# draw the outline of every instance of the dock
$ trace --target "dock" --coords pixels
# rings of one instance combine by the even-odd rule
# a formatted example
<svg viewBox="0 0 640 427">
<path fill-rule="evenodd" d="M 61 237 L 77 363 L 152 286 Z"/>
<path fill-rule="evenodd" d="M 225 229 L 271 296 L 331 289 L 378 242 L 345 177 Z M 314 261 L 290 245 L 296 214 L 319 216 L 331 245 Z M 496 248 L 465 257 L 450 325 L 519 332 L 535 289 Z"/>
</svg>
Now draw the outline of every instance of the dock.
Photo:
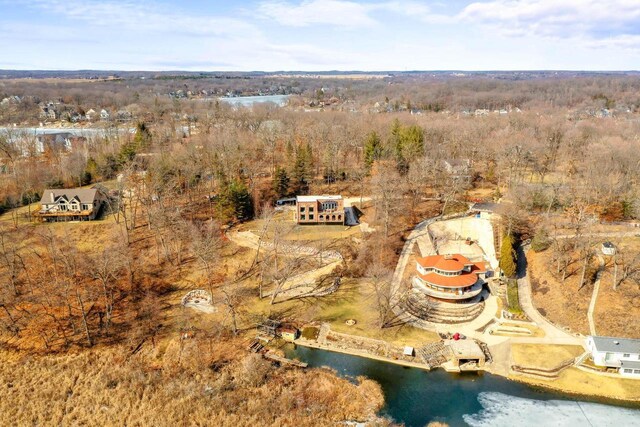
<svg viewBox="0 0 640 427">
<path fill-rule="evenodd" d="M 294 359 L 290 359 L 283 357 L 277 355 L 271 352 L 267 352 L 262 356 L 265 358 L 279 363 L 284 365 L 288 365 L 302 368 L 306 368 L 309 364 Z"/>
</svg>

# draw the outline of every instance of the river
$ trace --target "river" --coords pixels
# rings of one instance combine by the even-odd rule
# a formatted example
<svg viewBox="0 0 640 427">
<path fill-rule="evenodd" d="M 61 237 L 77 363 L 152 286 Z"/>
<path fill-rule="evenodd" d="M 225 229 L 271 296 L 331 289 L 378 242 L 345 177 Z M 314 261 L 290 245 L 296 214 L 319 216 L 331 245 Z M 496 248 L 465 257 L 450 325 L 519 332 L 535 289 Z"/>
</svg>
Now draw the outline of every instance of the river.
<svg viewBox="0 0 640 427">
<path fill-rule="evenodd" d="M 344 354 L 291 345 L 286 347 L 286 356 L 307 362 L 310 367 L 332 367 L 341 376 L 352 378 L 363 375 L 376 381 L 381 385 L 385 396 L 385 406 L 381 413 L 409 427 L 423 427 L 432 421 L 443 421 L 452 427 L 469 426 L 515 427 L 520 426 L 600 426 L 631 427 L 640 426 L 640 405 L 632 404 L 628 405 L 596 399 L 576 398 L 555 392 L 539 389 L 494 375 L 483 373 L 450 374 L 441 369 L 426 371 Z"/>
</svg>

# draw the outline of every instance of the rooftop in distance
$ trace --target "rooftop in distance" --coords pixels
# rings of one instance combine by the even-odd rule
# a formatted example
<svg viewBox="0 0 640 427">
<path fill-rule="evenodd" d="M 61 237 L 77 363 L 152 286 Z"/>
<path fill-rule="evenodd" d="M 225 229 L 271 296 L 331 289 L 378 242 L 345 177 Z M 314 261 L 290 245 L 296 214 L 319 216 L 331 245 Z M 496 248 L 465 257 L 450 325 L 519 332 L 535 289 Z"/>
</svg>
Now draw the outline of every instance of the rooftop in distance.
<svg viewBox="0 0 640 427">
<path fill-rule="evenodd" d="M 296 196 L 297 203 L 298 202 L 313 202 L 321 200 L 342 200 L 342 196 L 340 195 L 306 195 L 304 196 Z"/>
</svg>

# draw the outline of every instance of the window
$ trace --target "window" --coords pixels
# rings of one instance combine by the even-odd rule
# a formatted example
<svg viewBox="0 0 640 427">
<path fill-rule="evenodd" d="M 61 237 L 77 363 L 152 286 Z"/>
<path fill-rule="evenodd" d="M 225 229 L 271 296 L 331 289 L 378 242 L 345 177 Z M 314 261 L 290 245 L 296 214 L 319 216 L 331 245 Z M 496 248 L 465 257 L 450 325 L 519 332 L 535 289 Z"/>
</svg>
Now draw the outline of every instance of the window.
<svg viewBox="0 0 640 427">
<path fill-rule="evenodd" d="M 300 212 L 305 212 L 305 206 L 301 206 L 300 208 Z"/>
<path fill-rule="evenodd" d="M 323 220 L 324 219 L 324 215 L 320 214 L 319 216 L 319 220 Z"/>
<path fill-rule="evenodd" d="M 323 202 L 322 205 L 322 210 L 333 210 L 337 209 L 337 202 L 333 201 L 329 201 L 327 202 Z"/>
<path fill-rule="evenodd" d="M 623 357 L 626 358 L 630 358 L 630 354 L 626 353 L 628 354 L 623 354 Z"/>
<path fill-rule="evenodd" d="M 624 371 L 622 372 L 627 373 L 632 373 L 633 371 L 632 369 L 626 368 L 622 370 Z"/>
<path fill-rule="evenodd" d="M 60 204 L 59 207 L 61 211 L 67 211 L 68 208 L 66 204 Z"/>
<path fill-rule="evenodd" d="M 300 216 L 300 220 L 304 221 L 305 219 L 306 221 L 306 217 L 305 214 L 301 214 Z"/>
<path fill-rule="evenodd" d="M 336 217 L 335 215 L 332 215 L 332 220 L 335 221 Z"/>
<path fill-rule="evenodd" d="M 636 374 L 640 374 L 640 369 L 634 369 L 633 373 Z"/>
<path fill-rule="evenodd" d="M 309 220 L 314 220 L 314 214 L 311 214 L 310 212 L 309 216 Z"/>
<path fill-rule="evenodd" d="M 339 215 L 337 216 L 338 220 L 341 220 L 341 218 L 342 220 L 341 215 Z"/>
<path fill-rule="evenodd" d="M 310 213 L 314 212 L 314 207 L 309 207 L 309 211 Z"/>
</svg>

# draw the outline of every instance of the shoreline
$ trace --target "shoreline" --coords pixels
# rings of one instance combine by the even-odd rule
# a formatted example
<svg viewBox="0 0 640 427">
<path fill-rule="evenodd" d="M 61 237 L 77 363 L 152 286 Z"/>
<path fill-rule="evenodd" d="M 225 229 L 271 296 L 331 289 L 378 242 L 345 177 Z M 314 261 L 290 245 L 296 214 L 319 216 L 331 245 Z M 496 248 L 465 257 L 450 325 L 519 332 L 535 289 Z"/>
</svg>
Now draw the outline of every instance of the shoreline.
<svg viewBox="0 0 640 427">
<path fill-rule="evenodd" d="M 378 356 L 352 349 L 345 349 L 306 340 L 294 340 L 292 344 L 314 349 L 324 350 L 339 353 L 375 360 L 382 362 L 389 363 L 406 367 L 421 369 L 427 371 L 433 370 L 432 368 L 425 364 L 412 362 L 401 360 L 388 358 L 383 356 Z"/>
<path fill-rule="evenodd" d="M 473 372 L 483 372 L 502 377 L 508 380 L 536 387 L 566 394 L 570 396 L 583 397 L 593 399 L 600 399 L 629 404 L 640 409 L 640 396 L 637 398 L 627 398 L 615 397 L 609 394 L 605 395 L 583 393 L 571 390 L 542 381 L 527 377 L 510 374 L 504 375 L 490 369 L 484 368 Z M 360 357 L 410 368 L 415 368 L 430 371 L 434 369 L 441 369 L 446 370 L 442 368 L 432 368 L 424 364 L 417 363 L 394 359 L 378 356 L 352 349 L 344 349 L 318 343 L 303 339 L 292 342 L 292 344 L 314 349 L 323 350 L 337 353 L 346 354 L 351 356 Z M 638 384 L 640 387 L 640 380 Z"/>
<path fill-rule="evenodd" d="M 539 380 L 522 376 L 513 375 L 503 376 L 503 377 L 509 380 L 531 386 L 563 393 L 572 396 L 608 400 L 614 402 L 618 402 L 632 404 L 634 408 L 640 408 L 640 397 L 635 399 L 631 398 L 625 398 L 615 397 L 611 395 L 603 395 L 584 393 L 573 391 L 557 386 L 552 385 Z M 493 374 L 501 376 L 500 374 Z"/>
</svg>

